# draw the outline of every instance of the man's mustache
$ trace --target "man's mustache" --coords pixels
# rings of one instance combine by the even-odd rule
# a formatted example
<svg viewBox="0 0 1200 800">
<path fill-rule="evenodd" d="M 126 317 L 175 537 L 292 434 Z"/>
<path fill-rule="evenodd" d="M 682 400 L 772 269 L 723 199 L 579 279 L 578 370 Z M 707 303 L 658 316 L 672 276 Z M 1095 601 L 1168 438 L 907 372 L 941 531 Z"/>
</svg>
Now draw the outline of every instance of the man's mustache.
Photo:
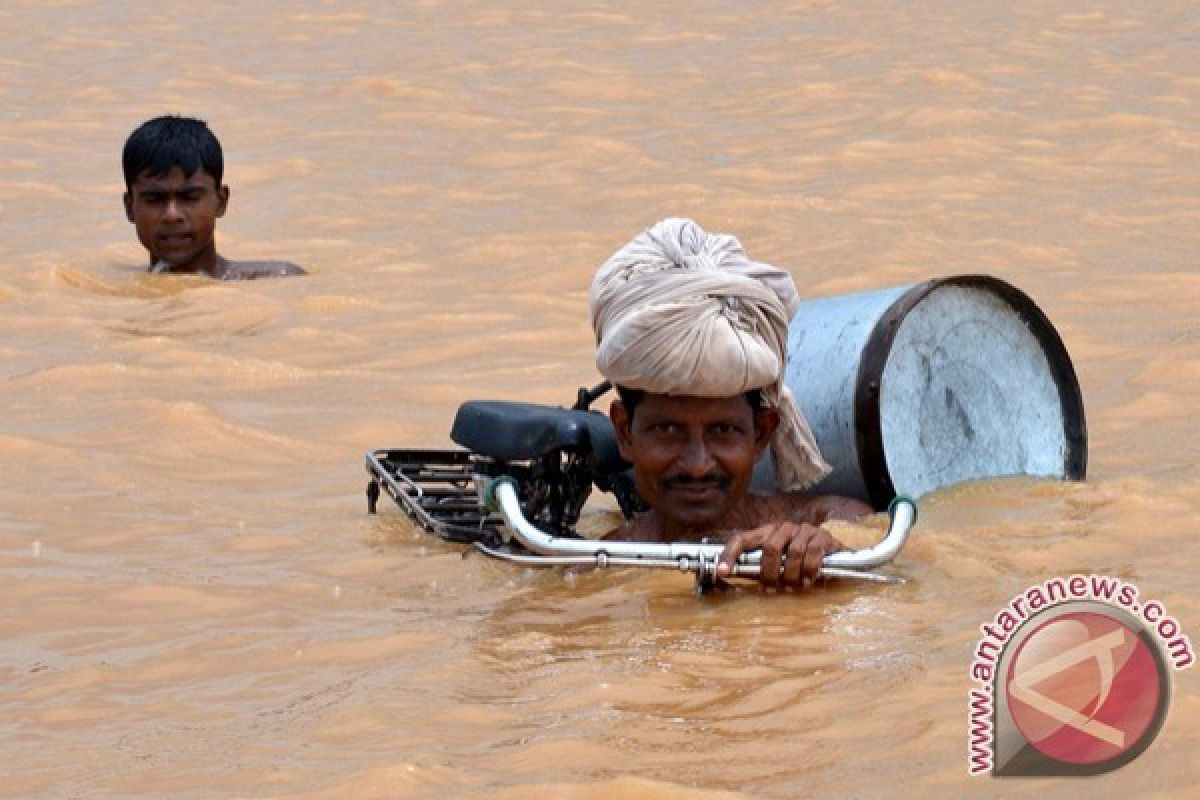
<svg viewBox="0 0 1200 800">
<path fill-rule="evenodd" d="M 697 477 L 682 475 L 670 476 L 663 479 L 661 484 L 664 489 L 679 488 L 703 488 L 728 489 L 731 484 L 731 479 L 725 475 L 713 473 L 703 476 Z"/>
</svg>

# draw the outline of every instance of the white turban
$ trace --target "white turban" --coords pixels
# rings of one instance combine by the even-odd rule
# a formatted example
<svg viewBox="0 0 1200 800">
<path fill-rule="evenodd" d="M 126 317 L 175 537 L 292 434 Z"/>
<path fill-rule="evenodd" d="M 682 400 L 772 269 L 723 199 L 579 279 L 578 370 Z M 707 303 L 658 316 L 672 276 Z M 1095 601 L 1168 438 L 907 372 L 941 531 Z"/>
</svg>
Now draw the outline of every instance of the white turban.
<svg viewBox="0 0 1200 800">
<path fill-rule="evenodd" d="M 776 482 L 782 490 L 807 487 L 828 472 L 811 430 L 783 381 L 788 325 L 800 303 L 790 274 L 771 265 L 749 261 L 735 236 L 708 234 L 692 220 L 672 218 L 654 224 L 602 264 L 592 283 L 589 297 L 594 330 L 597 338 L 596 368 L 613 384 L 652 393 L 710 397 L 730 397 L 760 388 L 768 406 L 779 408 L 781 421 L 771 444 Z"/>
</svg>

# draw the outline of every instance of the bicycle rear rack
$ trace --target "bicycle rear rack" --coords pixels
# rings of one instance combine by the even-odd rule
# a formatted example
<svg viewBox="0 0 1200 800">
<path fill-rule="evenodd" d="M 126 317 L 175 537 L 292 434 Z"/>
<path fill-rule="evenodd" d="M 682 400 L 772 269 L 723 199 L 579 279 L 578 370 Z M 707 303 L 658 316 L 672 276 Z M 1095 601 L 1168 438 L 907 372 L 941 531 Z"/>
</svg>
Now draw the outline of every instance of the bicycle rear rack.
<svg viewBox="0 0 1200 800">
<path fill-rule="evenodd" d="M 383 490 L 421 527 L 447 541 L 462 543 L 475 543 L 494 537 L 503 520 L 499 515 L 486 509 L 483 502 L 483 491 L 490 478 L 486 473 L 489 461 L 464 450 L 380 449 L 366 454 L 366 469 L 371 479 L 367 489 L 368 512 L 376 514 L 379 495 Z"/>
</svg>

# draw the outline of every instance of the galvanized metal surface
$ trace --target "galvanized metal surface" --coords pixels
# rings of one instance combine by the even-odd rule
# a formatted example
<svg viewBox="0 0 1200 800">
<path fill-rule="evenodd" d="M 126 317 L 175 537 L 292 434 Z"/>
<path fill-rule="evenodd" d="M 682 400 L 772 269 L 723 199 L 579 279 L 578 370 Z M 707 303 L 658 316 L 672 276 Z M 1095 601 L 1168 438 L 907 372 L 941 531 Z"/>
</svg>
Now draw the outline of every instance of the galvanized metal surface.
<svg viewBox="0 0 1200 800">
<path fill-rule="evenodd" d="M 1051 323 L 1027 295 L 1009 284 L 988 276 L 955 276 L 912 285 L 804 302 L 791 326 L 786 381 L 809 420 L 824 455 L 834 469 L 814 490 L 860 497 L 882 508 L 897 492 L 916 496 L 966 480 L 1012 475 L 1082 479 L 1086 464 L 1086 430 L 1081 397 L 1070 359 Z"/>
</svg>

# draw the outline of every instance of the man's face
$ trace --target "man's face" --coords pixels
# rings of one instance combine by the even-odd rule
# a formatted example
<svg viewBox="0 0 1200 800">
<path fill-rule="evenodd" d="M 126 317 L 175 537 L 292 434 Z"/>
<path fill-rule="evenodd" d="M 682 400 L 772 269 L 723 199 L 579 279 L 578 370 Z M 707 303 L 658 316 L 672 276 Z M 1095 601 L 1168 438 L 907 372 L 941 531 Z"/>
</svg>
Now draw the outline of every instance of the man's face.
<svg viewBox="0 0 1200 800">
<path fill-rule="evenodd" d="M 660 515 L 666 533 L 696 534 L 718 532 L 725 516 L 745 494 L 749 486 L 756 461 L 764 451 L 779 421 L 775 410 L 754 410 L 744 395 L 727 398 L 707 398 L 653 394 L 647 393 L 635 408 L 632 420 L 620 401 L 612 403 L 611 414 L 622 456 L 633 463 L 638 494 Z"/>
<path fill-rule="evenodd" d="M 225 213 L 229 193 L 227 187 L 217 186 L 213 177 L 201 168 L 189 177 L 177 166 L 164 175 L 155 177 L 142 172 L 124 197 L 127 218 L 135 225 L 139 241 L 150 252 L 151 262 L 164 261 L 177 271 L 211 270 L 216 260 L 214 237 L 216 220 Z"/>
</svg>

